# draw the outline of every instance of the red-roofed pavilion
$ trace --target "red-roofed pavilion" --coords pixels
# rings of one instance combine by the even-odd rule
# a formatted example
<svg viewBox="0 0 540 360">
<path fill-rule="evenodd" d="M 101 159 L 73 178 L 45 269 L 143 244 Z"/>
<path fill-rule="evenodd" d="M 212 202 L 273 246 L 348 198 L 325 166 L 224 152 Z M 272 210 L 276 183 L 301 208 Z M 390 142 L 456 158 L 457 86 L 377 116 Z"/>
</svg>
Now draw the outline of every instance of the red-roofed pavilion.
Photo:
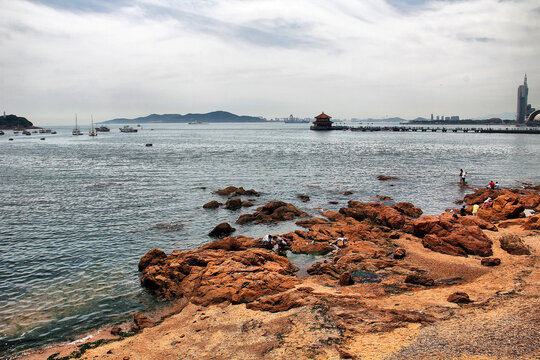
<svg viewBox="0 0 540 360">
<path fill-rule="evenodd" d="M 330 130 L 332 126 L 333 122 L 329 120 L 332 118 L 323 112 L 321 114 L 315 117 L 316 120 L 314 121 L 312 126 L 311 129 L 314 130 Z"/>
</svg>

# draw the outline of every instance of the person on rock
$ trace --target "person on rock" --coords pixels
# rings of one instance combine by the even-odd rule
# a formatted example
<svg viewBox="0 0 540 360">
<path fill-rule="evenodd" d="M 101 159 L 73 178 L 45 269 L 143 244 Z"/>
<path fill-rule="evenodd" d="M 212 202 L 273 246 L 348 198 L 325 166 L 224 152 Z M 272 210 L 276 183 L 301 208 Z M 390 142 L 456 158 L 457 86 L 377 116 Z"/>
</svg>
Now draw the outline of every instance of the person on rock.
<svg viewBox="0 0 540 360">
<path fill-rule="evenodd" d="M 459 179 L 460 184 L 463 180 L 462 179 L 463 173 L 463 169 L 460 169 L 459 178 Z"/>
<path fill-rule="evenodd" d="M 287 240 L 284 238 L 280 236 L 278 236 L 276 240 L 276 243 L 278 247 L 278 251 L 283 251 L 287 250 L 288 246 Z"/>
<path fill-rule="evenodd" d="M 499 190 L 500 188 L 500 186 L 498 182 L 495 182 L 494 189 Z"/>
<path fill-rule="evenodd" d="M 495 187 L 495 183 L 492 181 L 490 181 L 487 187 L 491 188 L 489 189 L 494 189 Z"/>
<path fill-rule="evenodd" d="M 473 206 L 472 213 L 473 216 L 477 216 L 479 214 L 477 214 L 479 209 L 479 205 L 478 204 L 474 204 Z"/>
<path fill-rule="evenodd" d="M 466 180 L 467 172 L 462 172 L 461 177 L 461 183 L 462 185 L 466 185 Z"/>
<path fill-rule="evenodd" d="M 331 245 L 335 245 L 336 247 L 341 248 L 345 247 L 348 240 L 346 237 L 340 237 L 330 242 Z"/>
<path fill-rule="evenodd" d="M 465 216 L 467 215 L 465 206 L 467 205 L 463 205 L 460 210 L 460 216 Z"/>
<path fill-rule="evenodd" d="M 266 234 L 262 239 L 263 247 L 270 250 L 272 249 L 274 245 L 273 243 L 273 239 L 272 235 Z"/>
<path fill-rule="evenodd" d="M 486 208 L 492 206 L 492 200 L 489 196 L 484 202 L 481 207 L 482 208 Z"/>
</svg>

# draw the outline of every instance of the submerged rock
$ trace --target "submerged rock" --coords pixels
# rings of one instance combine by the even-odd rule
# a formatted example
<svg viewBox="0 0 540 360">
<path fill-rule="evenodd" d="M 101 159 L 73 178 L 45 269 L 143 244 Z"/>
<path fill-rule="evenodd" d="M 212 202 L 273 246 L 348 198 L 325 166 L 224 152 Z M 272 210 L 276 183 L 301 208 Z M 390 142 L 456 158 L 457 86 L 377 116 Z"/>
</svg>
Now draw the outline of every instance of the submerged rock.
<svg viewBox="0 0 540 360">
<path fill-rule="evenodd" d="M 227 236 L 233 233 L 236 229 L 232 227 L 231 226 L 231 225 L 225 222 L 217 225 L 209 234 L 209 236 L 214 237 L 222 237 Z"/>
<path fill-rule="evenodd" d="M 239 198 L 228 199 L 225 205 L 225 208 L 231 210 L 237 210 L 241 208 L 242 206 L 242 200 Z"/>
<path fill-rule="evenodd" d="M 217 208 L 223 204 L 215 200 L 213 200 L 203 205 L 203 208 L 208 209 L 213 209 Z"/>
<path fill-rule="evenodd" d="M 253 189 L 246 190 L 242 187 L 238 187 L 230 186 L 224 189 L 218 190 L 215 193 L 219 195 L 226 196 L 256 196 L 256 197 L 260 196 L 258 192 Z"/>
</svg>

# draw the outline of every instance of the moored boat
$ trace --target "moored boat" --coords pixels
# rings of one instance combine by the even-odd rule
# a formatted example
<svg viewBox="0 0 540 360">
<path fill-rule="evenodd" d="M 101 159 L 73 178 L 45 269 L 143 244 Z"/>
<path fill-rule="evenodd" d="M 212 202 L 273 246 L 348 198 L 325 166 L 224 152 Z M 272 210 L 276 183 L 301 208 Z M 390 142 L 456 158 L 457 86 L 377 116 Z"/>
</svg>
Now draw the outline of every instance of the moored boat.
<svg viewBox="0 0 540 360">
<path fill-rule="evenodd" d="M 110 128 L 109 128 L 106 126 L 103 125 L 98 127 L 95 130 L 98 132 L 110 132 Z"/>
<path fill-rule="evenodd" d="M 125 127 L 120 128 L 120 132 L 131 133 L 136 133 L 138 130 L 128 125 L 123 126 Z"/>
</svg>

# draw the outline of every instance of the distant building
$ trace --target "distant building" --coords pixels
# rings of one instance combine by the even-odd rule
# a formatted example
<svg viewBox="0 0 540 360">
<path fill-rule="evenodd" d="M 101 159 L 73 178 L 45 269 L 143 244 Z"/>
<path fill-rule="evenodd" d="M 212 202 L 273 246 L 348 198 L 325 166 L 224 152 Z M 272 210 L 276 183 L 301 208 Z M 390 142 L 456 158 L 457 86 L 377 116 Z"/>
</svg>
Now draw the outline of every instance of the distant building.
<svg viewBox="0 0 540 360">
<path fill-rule="evenodd" d="M 432 113 L 431 115 L 431 121 L 435 120 L 434 119 L 434 115 Z"/>
<path fill-rule="evenodd" d="M 437 122 L 438 121 L 440 120 L 440 116 L 438 114 L 436 117 Z"/>
<path fill-rule="evenodd" d="M 451 116 L 450 119 L 451 120 L 455 121 L 460 120 L 460 117 L 458 116 Z"/>
<path fill-rule="evenodd" d="M 312 126 L 311 127 L 312 130 L 331 130 L 333 122 L 329 120 L 332 118 L 323 112 L 321 114 L 315 117 L 316 120 L 314 121 Z"/>
<path fill-rule="evenodd" d="M 528 93 L 527 76 L 525 73 L 524 83 L 518 87 L 517 98 L 517 105 L 516 122 L 519 124 L 523 124 L 528 116 L 528 111 L 532 108 L 527 104 L 528 100 Z"/>
</svg>

